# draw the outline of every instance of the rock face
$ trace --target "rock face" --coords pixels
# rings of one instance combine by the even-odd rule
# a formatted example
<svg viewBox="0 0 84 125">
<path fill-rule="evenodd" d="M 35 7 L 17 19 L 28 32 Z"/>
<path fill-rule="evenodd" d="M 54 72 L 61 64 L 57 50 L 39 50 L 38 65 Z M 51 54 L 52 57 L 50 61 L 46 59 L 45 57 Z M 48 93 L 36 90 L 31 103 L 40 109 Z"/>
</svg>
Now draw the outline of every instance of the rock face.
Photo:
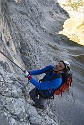
<svg viewBox="0 0 84 125">
<path fill-rule="evenodd" d="M 0 121 L 0 125 L 59 125 L 57 124 L 65 125 L 63 124 L 68 125 L 66 121 L 68 120 L 64 119 L 61 119 L 62 114 L 59 115 L 58 108 L 59 103 L 62 104 L 62 100 L 58 97 L 56 97 L 57 102 L 53 101 L 46 111 L 34 108 L 31 104 L 32 104 L 32 100 L 30 98 L 28 93 L 33 87 L 33 85 L 29 84 L 27 85 L 28 82 L 23 73 L 19 68 L 10 61 L 11 60 L 24 70 L 25 69 L 29 70 L 43 67 L 49 64 L 54 64 L 63 59 L 66 60 L 70 61 L 74 80 L 73 79 L 73 83 L 77 82 L 77 85 L 74 85 L 75 95 L 73 99 L 72 87 L 70 90 L 70 94 L 68 98 L 67 96 L 67 101 L 68 103 L 68 99 L 70 100 L 72 105 L 75 104 L 78 106 L 84 102 L 84 99 L 79 99 L 80 95 L 81 97 L 83 96 L 82 89 L 84 86 L 81 84 L 79 86 L 79 80 L 82 84 L 84 80 L 83 76 L 84 72 L 84 71 L 82 67 L 84 66 L 84 47 L 77 44 L 72 41 L 68 40 L 68 38 L 58 33 L 63 29 L 63 26 L 64 23 L 69 17 L 68 13 L 61 7 L 57 1 L 58 0 L 25 0 L 0 0 Z M 26 89 L 24 94 L 22 90 L 25 85 L 27 84 Z M 63 103 L 64 106 L 66 102 L 66 96 L 64 96 Z M 76 96 L 79 89 L 77 88 L 80 88 L 80 93 L 79 97 Z M 83 119 L 80 119 L 81 123 L 81 125 L 83 125 Z M 5 57 L 1 52 L 3 52 L 8 58 Z M 76 103 L 73 103 L 75 98 L 77 98 L 77 101 L 75 100 Z M 40 77 L 36 77 L 36 79 L 40 79 L 41 75 Z M 82 109 L 84 109 L 83 105 L 81 105 Z M 70 122 L 72 125 L 74 122 L 74 118 L 72 123 Z M 66 103 L 67 110 L 68 108 L 67 104 Z M 83 110 L 80 112 L 83 113 Z M 76 121 L 75 120 L 76 125 L 77 125 Z"/>
</svg>

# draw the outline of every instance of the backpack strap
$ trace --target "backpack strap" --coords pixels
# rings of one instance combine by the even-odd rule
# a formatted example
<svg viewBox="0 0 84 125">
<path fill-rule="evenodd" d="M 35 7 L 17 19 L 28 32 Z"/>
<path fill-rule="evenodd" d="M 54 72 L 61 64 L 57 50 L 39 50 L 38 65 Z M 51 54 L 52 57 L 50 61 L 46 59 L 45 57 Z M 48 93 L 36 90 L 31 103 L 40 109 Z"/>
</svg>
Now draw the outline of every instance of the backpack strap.
<svg viewBox="0 0 84 125">
<path fill-rule="evenodd" d="M 50 81 L 56 78 L 62 78 L 62 75 L 60 74 L 56 74 L 58 75 L 55 75 L 52 77 L 48 79 Z M 44 79 L 40 79 L 39 82 L 45 81 L 44 80 L 49 72 L 51 73 L 49 74 L 53 73 L 49 70 L 45 73 L 47 74 L 42 78 Z"/>
<path fill-rule="evenodd" d="M 51 70 L 47 70 L 44 77 L 38 81 L 41 83 L 43 81 L 45 81 L 43 80 L 47 77 L 46 76 L 50 71 Z"/>
</svg>

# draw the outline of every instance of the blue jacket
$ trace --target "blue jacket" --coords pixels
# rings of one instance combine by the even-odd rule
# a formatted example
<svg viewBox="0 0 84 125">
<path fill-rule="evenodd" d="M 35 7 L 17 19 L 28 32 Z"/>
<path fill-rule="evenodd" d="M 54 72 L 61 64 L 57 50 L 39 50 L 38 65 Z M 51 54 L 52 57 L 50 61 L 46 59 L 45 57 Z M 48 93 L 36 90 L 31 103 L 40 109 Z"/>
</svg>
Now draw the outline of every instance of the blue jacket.
<svg viewBox="0 0 84 125">
<path fill-rule="evenodd" d="M 57 72 L 53 73 L 52 73 L 54 66 L 50 65 L 48 66 L 46 66 L 46 67 L 39 70 L 33 70 L 29 71 L 30 73 L 30 75 L 38 75 L 44 73 L 46 73 L 49 69 L 49 71 L 44 79 L 41 83 L 36 80 L 33 78 L 30 79 L 30 82 L 35 86 L 37 86 L 35 87 L 39 90 L 43 90 L 56 89 L 60 86 L 62 82 L 62 78 L 58 76 L 60 76 L 60 74 L 55 73 Z M 51 80 L 48 80 L 53 77 L 55 76 L 59 78 L 55 78 Z"/>
</svg>

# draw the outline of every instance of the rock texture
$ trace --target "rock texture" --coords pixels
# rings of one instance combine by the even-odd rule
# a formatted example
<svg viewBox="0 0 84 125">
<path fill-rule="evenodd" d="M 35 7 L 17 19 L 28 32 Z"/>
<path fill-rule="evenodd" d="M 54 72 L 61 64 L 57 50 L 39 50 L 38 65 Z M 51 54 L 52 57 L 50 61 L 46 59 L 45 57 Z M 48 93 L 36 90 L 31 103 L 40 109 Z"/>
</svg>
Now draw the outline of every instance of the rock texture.
<svg viewBox="0 0 84 125">
<path fill-rule="evenodd" d="M 0 125 L 61 125 L 68 125 L 66 118 L 62 119 L 64 118 L 60 116 L 65 115 L 64 110 L 58 109 L 58 105 L 62 107 L 63 106 L 67 103 L 66 106 L 68 110 L 68 102 L 73 105 L 73 104 L 79 106 L 81 103 L 81 108 L 80 113 L 83 113 L 84 106 L 82 105 L 84 101 L 83 97 L 82 99 L 78 98 L 83 96 L 83 92 L 82 90 L 84 86 L 84 85 L 78 82 L 83 83 L 84 79 L 83 75 L 84 71 L 82 67 L 84 66 L 84 47 L 77 44 L 72 41 L 71 41 L 66 37 L 58 33 L 63 29 L 63 25 L 65 21 L 69 18 L 69 14 L 60 6 L 57 0 L 4 0 L 0 0 L 0 121 Z M 71 87 L 68 97 L 64 96 L 64 98 L 56 97 L 56 102 L 51 100 L 51 104 L 46 111 L 34 108 L 31 104 L 32 104 L 32 101 L 29 96 L 29 91 L 34 87 L 32 84 L 28 84 L 28 82 L 23 73 L 19 68 L 10 61 L 11 60 L 24 70 L 25 69 L 29 70 L 43 67 L 49 64 L 53 64 L 53 65 L 62 59 L 70 61 L 74 80 L 73 81 L 75 90 L 77 91 L 73 92 Z M 81 120 L 81 125 L 83 125 L 83 119 L 81 116 L 80 122 Z M 22 91 L 25 85 L 27 85 L 24 93 L 23 91 Z M 78 91 L 80 91 L 80 93 L 78 97 L 76 96 Z M 1 52 L 3 52 L 9 59 L 6 58 Z M 72 122 L 68 122 L 73 125 L 74 121 L 74 118 Z M 40 77 L 36 77 L 34 78 L 39 79 L 43 77 L 41 76 Z M 77 114 L 76 109 L 74 112 Z M 77 123 L 75 120 L 75 124 L 77 125 Z M 72 112 L 71 116 L 74 113 Z M 73 94 L 74 92 L 74 96 L 73 98 Z M 59 113 L 60 110 L 60 115 Z M 67 112 L 66 115 L 67 117 Z"/>
</svg>

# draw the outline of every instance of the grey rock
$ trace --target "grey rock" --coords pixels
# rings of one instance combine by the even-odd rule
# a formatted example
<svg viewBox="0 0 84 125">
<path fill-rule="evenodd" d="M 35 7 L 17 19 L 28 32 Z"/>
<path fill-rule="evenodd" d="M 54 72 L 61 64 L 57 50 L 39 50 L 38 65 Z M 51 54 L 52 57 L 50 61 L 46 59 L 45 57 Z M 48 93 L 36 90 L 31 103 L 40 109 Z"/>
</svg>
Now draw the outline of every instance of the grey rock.
<svg viewBox="0 0 84 125">
<path fill-rule="evenodd" d="M 50 0 L 0 0 L 0 50 L 6 55 L 20 67 L 24 70 L 25 69 L 29 70 L 41 68 L 49 64 L 55 64 L 62 59 L 70 61 L 73 75 L 73 84 L 74 88 L 70 88 L 69 92 L 66 92 L 63 97 L 57 96 L 55 98 L 49 105 L 48 109 L 45 111 L 36 108 L 31 105 L 32 102 L 29 96 L 29 91 L 34 87 L 30 84 L 27 85 L 28 82 L 23 73 L 20 69 L 9 61 L 4 55 L 0 53 L 0 125 L 60 125 L 72 125 L 74 124 L 79 125 L 79 124 L 83 125 L 84 117 L 83 119 L 84 113 L 84 101 L 83 94 L 84 84 L 80 84 L 84 82 L 84 62 L 83 58 L 84 54 L 84 47 L 70 41 L 68 38 L 59 33 L 63 28 L 64 23 L 69 17 L 68 13 L 59 5 L 58 1 Z M 26 85 L 25 93 L 22 92 L 22 88 Z M 78 55 L 81 53 L 82 57 L 79 58 L 73 55 Z M 37 76 L 36 79 L 42 78 L 44 76 Z"/>
</svg>

